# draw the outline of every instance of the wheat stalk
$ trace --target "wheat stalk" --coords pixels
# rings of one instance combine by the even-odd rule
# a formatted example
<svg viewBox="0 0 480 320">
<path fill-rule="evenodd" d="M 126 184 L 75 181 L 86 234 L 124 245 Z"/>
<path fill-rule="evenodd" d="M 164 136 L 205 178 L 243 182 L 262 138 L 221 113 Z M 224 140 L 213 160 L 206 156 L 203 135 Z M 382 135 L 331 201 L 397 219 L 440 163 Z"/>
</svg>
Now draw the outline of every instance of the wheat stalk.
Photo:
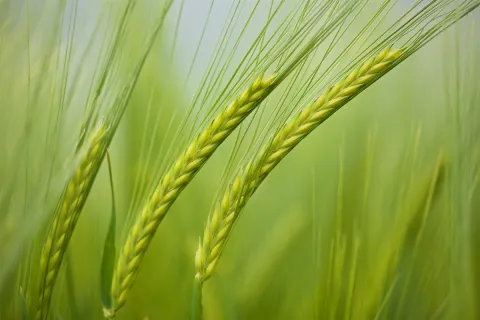
<svg viewBox="0 0 480 320">
<path fill-rule="evenodd" d="M 38 302 L 36 314 L 36 319 L 41 320 L 47 318 L 51 298 L 53 289 L 60 267 L 63 256 L 65 252 L 82 209 L 106 151 L 106 135 L 107 131 L 105 126 L 102 123 L 93 133 L 89 142 L 89 146 L 78 167 L 70 179 L 63 193 L 59 203 L 42 249 L 40 265 L 40 281 Z"/>
<path fill-rule="evenodd" d="M 211 276 L 221 254 L 236 219 L 248 200 L 265 178 L 284 157 L 310 133 L 349 101 L 391 69 L 403 51 L 387 48 L 376 56 L 367 61 L 358 69 L 353 71 L 344 79 L 331 88 L 300 112 L 291 120 L 285 123 L 275 136 L 270 139 L 257 155 L 244 166 L 230 184 L 222 199 L 216 205 L 213 213 L 209 218 L 204 233 L 203 241 L 200 242 L 195 258 L 196 272 L 196 279 L 203 283 Z"/>
<path fill-rule="evenodd" d="M 203 132 L 199 134 L 184 152 L 179 156 L 174 164 L 163 177 L 157 187 L 145 203 L 137 219 L 129 233 L 118 260 L 112 282 L 112 308 L 105 309 L 104 313 L 107 318 L 114 317 L 116 311 L 124 305 L 129 290 L 133 283 L 144 255 L 145 254 L 157 228 L 178 196 L 218 147 L 228 136 L 268 95 L 276 85 L 274 76 L 266 77 L 260 76 L 235 100 L 219 115 L 211 123 Z"/>
</svg>

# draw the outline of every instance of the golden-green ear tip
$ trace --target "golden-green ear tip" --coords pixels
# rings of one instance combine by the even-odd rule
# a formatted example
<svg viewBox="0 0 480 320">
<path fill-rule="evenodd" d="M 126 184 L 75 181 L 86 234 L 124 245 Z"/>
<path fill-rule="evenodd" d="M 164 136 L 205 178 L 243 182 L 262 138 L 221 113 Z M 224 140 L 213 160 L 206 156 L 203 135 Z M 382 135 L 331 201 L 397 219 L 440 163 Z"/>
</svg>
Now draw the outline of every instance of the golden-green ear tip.
<svg viewBox="0 0 480 320">
<path fill-rule="evenodd" d="M 257 87 L 261 86 L 264 81 L 264 79 L 263 81 L 264 75 L 262 74 L 260 74 L 255 80 L 253 84 L 252 85 L 253 88 L 257 88 Z"/>
<path fill-rule="evenodd" d="M 277 78 L 277 74 L 274 74 L 270 76 L 266 78 L 265 78 L 264 82 L 266 86 L 270 86 L 276 79 Z"/>
<path fill-rule="evenodd" d="M 396 59 L 404 52 L 404 48 L 399 48 L 401 49 L 395 49 L 390 51 L 389 56 L 392 59 Z"/>
<path fill-rule="evenodd" d="M 384 58 L 388 56 L 391 51 L 391 46 L 388 46 L 379 53 L 378 54 L 375 58 L 375 61 L 383 60 Z"/>
</svg>

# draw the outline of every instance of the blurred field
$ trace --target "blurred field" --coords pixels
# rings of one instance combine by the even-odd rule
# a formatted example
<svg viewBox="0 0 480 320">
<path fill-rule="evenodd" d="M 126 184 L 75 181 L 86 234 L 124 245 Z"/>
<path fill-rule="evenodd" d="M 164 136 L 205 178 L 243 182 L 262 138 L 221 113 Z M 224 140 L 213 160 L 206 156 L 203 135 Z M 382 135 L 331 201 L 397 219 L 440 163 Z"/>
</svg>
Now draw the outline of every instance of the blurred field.
<svg viewBox="0 0 480 320">
<path fill-rule="evenodd" d="M 479 87 L 476 75 L 480 68 L 478 9 L 402 63 L 314 131 L 269 176 L 249 202 L 236 225 L 214 275 L 204 286 L 204 319 L 480 319 L 480 236 L 480 208 Z M 36 304 L 39 255 L 50 217 L 67 175 L 76 166 L 72 156 L 100 60 L 119 15 L 121 7 L 108 11 L 109 2 L 67 1 L 64 14 L 55 15 L 56 1 L 0 2 L 0 235 L 0 319 L 30 319 Z M 209 115 L 206 108 L 187 118 L 191 101 L 206 70 L 229 6 L 220 0 L 207 18 L 210 1 L 179 1 L 174 4 L 146 62 L 110 147 L 117 212 L 117 250 L 121 244 L 150 184 L 171 163 Z M 256 126 L 269 132 L 268 120 L 277 108 L 276 97 L 291 84 L 284 83 L 275 97 L 264 102 L 264 117 L 251 117 L 222 145 L 177 200 L 156 233 L 124 308 L 118 314 L 117 319 L 188 319 L 191 312 L 195 252 L 212 206 L 250 148 L 249 141 L 259 142 L 262 135 L 253 133 Z M 51 319 L 103 319 L 100 293 L 100 266 L 111 210 L 111 193 L 107 166 L 104 160 L 74 232 L 53 293 L 50 315 Z M 141 2 L 129 25 L 114 72 L 107 78 L 99 114 L 104 114 L 133 69 L 163 3 Z M 248 45 L 241 43 L 236 51 L 225 45 L 226 51 L 239 53 L 226 65 L 225 77 L 232 73 Z M 210 22 L 190 76 L 190 66 L 205 18 Z M 64 19 L 61 33 L 49 39 L 55 18 Z M 244 37 L 252 40 L 255 28 L 265 22 L 255 17 Z M 262 3 L 257 14 L 266 16 L 270 6 Z M 76 15 L 75 33 L 68 31 Z M 237 144 L 248 128 L 244 142 Z M 238 24 L 245 20 L 242 9 Z M 305 68 L 313 71 L 314 61 Z M 245 1 L 245 8 L 255 5 Z"/>
</svg>

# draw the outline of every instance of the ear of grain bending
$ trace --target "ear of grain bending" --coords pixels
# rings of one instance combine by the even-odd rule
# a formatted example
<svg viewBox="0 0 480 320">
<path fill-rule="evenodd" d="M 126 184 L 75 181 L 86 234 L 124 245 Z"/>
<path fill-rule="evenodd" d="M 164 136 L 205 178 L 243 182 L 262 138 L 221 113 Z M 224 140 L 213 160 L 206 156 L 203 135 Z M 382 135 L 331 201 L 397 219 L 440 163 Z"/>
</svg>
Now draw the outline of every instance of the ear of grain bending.
<svg viewBox="0 0 480 320">
<path fill-rule="evenodd" d="M 89 146 L 77 169 L 69 181 L 63 193 L 60 201 L 55 212 L 54 217 L 42 249 L 40 265 L 40 281 L 38 302 L 36 314 L 36 319 L 40 320 L 47 318 L 52 292 L 60 267 L 62 259 L 67 247 L 80 214 L 96 175 L 100 167 L 102 160 L 107 148 L 107 140 L 106 142 L 107 130 L 103 123 L 92 135 L 89 142 Z"/>
<path fill-rule="evenodd" d="M 284 124 L 275 136 L 270 139 L 257 155 L 242 168 L 229 186 L 222 199 L 216 206 L 207 223 L 204 233 L 203 241 L 199 245 L 195 258 L 196 270 L 196 278 L 203 283 L 211 276 L 225 245 L 234 223 L 239 213 L 251 196 L 266 177 L 284 157 L 310 133 L 319 125 L 362 91 L 390 70 L 390 69 L 401 55 L 402 50 L 392 50 L 388 48 L 366 62 L 358 69 L 350 73 L 347 77 L 331 88 L 300 112 L 291 120 Z"/>
<path fill-rule="evenodd" d="M 148 198 L 128 235 L 117 263 L 112 283 L 112 294 L 113 308 L 104 310 L 105 317 L 109 318 L 114 317 L 116 311 L 125 303 L 127 294 L 137 274 L 140 264 L 157 228 L 173 203 L 182 191 L 218 147 L 228 136 L 268 95 L 276 85 L 274 76 L 265 78 L 261 76 L 220 114 L 213 121 L 202 133 L 198 135 L 186 150 L 182 153 L 174 164 L 164 176 L 153 194 Z"/>
</svg>

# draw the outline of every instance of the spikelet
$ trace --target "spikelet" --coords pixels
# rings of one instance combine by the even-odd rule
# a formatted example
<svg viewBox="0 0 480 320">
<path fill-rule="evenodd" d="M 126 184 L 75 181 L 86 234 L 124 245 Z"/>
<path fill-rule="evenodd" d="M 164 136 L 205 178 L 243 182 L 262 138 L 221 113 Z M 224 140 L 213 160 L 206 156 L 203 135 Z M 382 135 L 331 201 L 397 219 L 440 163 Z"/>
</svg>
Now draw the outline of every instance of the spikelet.
<svg viewBox="0 0 480 320">
<path fill-rule="evenodd" d="M 105 317 L 109 318 L 114 317 L 116 311 L 125 303 L 128 291 L 133 283 L 144 255 L 154 235 L 157 228 L 178 196 L 219 146 L 233 131 L 266 97 L 274 89 L 274 76 L 265 78 L 261 76 L 220 114 L 212 122 L 203 132 L 199 134 L 184 152 L 179 156 L 174 164 L 163 177 L 157 187 L 145 203 L 136 221 L 130 231 L 123 247 L 116 266 L 112 283 L 112 296 L 113 308 L 104 310 Z"/>
<path fill-rule="evenodd" d="M 103 123 L 93 132 L 89 142 L 88 148 L 62 194 L 44 244 L 42 249 L 40 265 L 40 277 L 39 294 L 36 315 L 36 319 L 42 320 L 47 318 L 52 292 L 60 267 L 62 259 L 67 247 L 80 214 L 96 175 L 98 171 L 107 148 L 106 136 L 107 134 L 107 129 Z"/>
<path fill-rule="evenodd" d="M 213 213 L 210 217 L 205 228 L 203 240 L 200 244 L 196 254 L 195 262 L 196 266 L 196 278 L 204 282 L 211 276 L 225 245 L 234 223 L 239 213 L 251 196 L 266 177 L 283 158 L 310 133 L 319 125 L 362 91 L 391 69 L 394 63 L 400 56 L 403 51 L 387 48 L 373 58 L 367 61 L 358 69 L 353 71 L 344 79 L 335 85 L 300 112 L 292 119 L 285 123 L 281 129 L 269 141 L 239 172 L 224 194 L 222 199 L 216 205 Z"/>
</svg>

